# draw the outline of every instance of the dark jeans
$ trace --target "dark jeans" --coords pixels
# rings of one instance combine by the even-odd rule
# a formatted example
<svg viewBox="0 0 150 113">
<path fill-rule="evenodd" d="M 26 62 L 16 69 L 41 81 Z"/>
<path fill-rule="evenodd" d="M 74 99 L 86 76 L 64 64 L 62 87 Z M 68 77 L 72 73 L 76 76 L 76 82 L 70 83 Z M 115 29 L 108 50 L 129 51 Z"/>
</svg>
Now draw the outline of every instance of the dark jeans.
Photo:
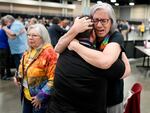
<svg viewBox="0 0 150 113">
<path fill-rule="evenodd" d="M 10 50 L 7 48 L 0 48 L 0 73 L 2 78 L 5 74 L 5 70 L 6 70 L 6 74 L 8 77 L 11 76 L 10 65 Z"/>
<path fill-rule="evenodd" d="M 30 101 L 25 98 L 24 97 L 23 104 L 23 113 L 46 113 L 46 106 L 42 105 L 43 106 L 39 109 L 32 106 L 31 101 Z"/>
<path fill-rule="evenodd" d="M 14 61 L 16 69 L 18 70 L 21 58 L 22 58 L 23 53 L 19 53 L 21 54 L 13 54 L 12 57 Z"/>
</svg>

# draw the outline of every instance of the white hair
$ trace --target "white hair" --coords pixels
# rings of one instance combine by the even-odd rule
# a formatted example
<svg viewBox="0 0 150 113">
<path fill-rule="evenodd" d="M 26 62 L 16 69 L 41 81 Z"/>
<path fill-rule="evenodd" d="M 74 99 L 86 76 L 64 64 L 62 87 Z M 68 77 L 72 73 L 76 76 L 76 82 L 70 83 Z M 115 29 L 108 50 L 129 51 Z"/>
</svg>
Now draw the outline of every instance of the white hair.
<svg viewBox="0 0 150 113">
<path fill-rule="evenodd" d="M 48 31 L 44 25 L 42 24 L 33 24 L 35 25 L 31 25 L 28 29 L 27 32 L 28 32 L 32 29 L 36 30 L 38 34 L 39 34 L 42 39 L 44 43 L 51 43 L 50 37 Z"/>
<path fill-rule="evenodd" d="M 93 5 L 91 8 L 90 12 L 90 16 L 92 16 L 93 18 L 93 16 L 97 10 L 98 10 L 102 9 L 107 11 L 110 19 L 111 19 L 112 25 L 110 32 L 110 33 L 114 33 L 112 32 L 116 31 L 117 28 L 116 17 L 114 10 L 110 4 L 101 2 L 101 3 Z"/>
</svg>

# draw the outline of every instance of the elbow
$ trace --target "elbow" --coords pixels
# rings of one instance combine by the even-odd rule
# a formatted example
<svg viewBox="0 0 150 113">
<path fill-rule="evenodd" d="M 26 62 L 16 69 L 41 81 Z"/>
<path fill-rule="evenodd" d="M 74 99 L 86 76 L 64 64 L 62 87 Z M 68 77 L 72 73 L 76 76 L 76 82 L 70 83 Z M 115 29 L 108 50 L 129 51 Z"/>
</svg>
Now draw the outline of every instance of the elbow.
<svg viewBox="0 0 150 113">
<path fill-rule="evenodd" d="M 112 66 L 109 64 L 105 64 L 103 68 L 104 69 L 108 69 Z"/>
<path fill-rule="evenodd" d="M 56 53 L 60 53 L 59 49 L 55 47 L 54 49 Z"/>
<path fill-rule="evenodd" d="M 63 52 L 60 48 L 56 47 L 54 49 L 57 54 L 58 52 L 58 54 Z"/>
<path fill-rule="evenodd" d="M 56 51 L 54 52 L 61 53 L 62 53 L 62 51 L 60 47 L 58 46 L 61 46 L 61 43 L 58 44 L 58 42 L 54 49 Z"/>
</svg>

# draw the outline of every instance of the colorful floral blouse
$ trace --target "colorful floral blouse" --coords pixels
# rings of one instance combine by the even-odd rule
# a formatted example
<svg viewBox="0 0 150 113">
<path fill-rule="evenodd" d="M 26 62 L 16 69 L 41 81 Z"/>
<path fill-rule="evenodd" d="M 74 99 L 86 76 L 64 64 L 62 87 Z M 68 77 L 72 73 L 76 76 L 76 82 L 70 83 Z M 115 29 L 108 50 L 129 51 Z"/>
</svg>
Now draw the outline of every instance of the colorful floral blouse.
<svg viewBox="0 0 150 113">
<path fill-rule="evenodd" d="M 19 68 L 19 73 L 20 75 L 23 79 L 22 85 L 23 85 L 24 96 L 29 100 L 31 100 L 31 97 L 36 96 L 39 100 L 43 101 L 47 99 L 51 93 L 53 85 L 54 73 L 55 68 L 57 59 L 57 55 L 54 50 L 50 44 L 46 44 L 41 47 L 42 48 L 35 49 L 31 49 L 24 53 L 24 54 L 21 61 Z"/>
</svg>

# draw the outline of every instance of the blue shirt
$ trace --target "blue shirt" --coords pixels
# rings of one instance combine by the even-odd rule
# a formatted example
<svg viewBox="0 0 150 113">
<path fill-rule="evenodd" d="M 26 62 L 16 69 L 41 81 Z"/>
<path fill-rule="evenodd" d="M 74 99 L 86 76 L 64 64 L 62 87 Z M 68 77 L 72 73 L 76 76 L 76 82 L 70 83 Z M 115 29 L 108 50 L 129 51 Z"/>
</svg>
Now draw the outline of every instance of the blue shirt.
<svg viewBox="0 0 150 113">
<path fill-rule="evenodd" d="M 20 54 L 24 52 L 26 49 L 27 51 L 27 46 L 28 48 L 27 43 L 27 36 L 26 32 L 24 32 L 20 34 L 20 32 L 24 29 L 25 29 L 24 25 L 19 21 L 14 21 L 10 27 L 10 29 L 15 35 L 16 33 L 16 38 L 14 39 L 8 39 L 9 47 L 10 45 L 11 54 Z"/>
<path fill-rule="evenodd" d="M 4 30 L 2 29 L 0 29 L 0 48 L 9 48 L 8 42 L 8 38 Z"/>
</svg>

